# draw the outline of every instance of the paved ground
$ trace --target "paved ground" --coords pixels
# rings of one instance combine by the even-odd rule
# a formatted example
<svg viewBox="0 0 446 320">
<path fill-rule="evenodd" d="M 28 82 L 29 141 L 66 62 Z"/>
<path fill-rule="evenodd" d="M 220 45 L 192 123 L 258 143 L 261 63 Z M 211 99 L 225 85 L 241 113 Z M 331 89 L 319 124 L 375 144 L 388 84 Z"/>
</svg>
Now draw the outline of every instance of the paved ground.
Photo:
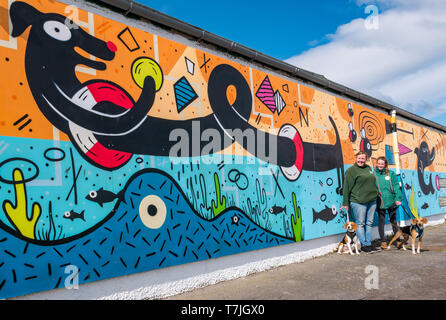
<svg viewBox="0 0 446 320">
<path fill-rule="evenodd" d="M 370 254 L 362 253 L 358 256 L 333 253 L 300 263 L 291 264 L 241 278 L 198 289 L 182 294 L 166 298 L 165 300 L 261 300 L 330 299 L 360 299 L 373 300 L 377 299 L 440 300 L 446 300 L 446 223 L 436 226 L 426 227 L 423 242 L 422 254 L 412 255 L 411 250 L 405 251 L 393 247 L 390 251 L 381 251 Z"/>
</svg>

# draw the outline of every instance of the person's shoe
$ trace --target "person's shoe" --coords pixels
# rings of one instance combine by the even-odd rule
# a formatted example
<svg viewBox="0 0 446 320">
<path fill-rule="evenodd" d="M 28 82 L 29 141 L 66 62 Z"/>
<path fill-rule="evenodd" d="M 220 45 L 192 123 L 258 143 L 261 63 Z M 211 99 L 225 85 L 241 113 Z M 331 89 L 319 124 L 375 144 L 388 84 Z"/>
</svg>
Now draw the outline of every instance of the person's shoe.
<svg viewBox="0 0 446 320">
<path fill-rule="evenodd" d="M 372 247 L 370 246 L 363 246 L 361 249 L 361 251 L 368 253 L 370 253 L 372 251 Z"/>
<path fill-rule="evenodd" d="M 381 244 L 380 248 L 381 246 L 381 250 L 382 248 L 384 250 L 388 248 L 387 244 L 388 243 L 383 241 Z"/>
</svg>

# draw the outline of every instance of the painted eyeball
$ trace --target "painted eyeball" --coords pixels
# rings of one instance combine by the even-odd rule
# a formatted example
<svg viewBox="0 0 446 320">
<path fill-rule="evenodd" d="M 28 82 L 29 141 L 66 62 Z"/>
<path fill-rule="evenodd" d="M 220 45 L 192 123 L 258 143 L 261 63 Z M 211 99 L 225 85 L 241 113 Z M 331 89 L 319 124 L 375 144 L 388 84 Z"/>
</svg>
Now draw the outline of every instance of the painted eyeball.
<svg viewBox="0 0 446 320">
<path fill-rule="evenodd" d="M 337 209 L 335 205 L 332 205 L 332 209 L 331 207 L 332 211 L 332 213 L 335 217 L 337 213 Z"/>
<path fill-rule="evenodd" d="M 142 199 L 139 206 L 139 214 L 141 220 L 145 226 L 151 229 L 157 229 L 161 227 L 164 223 L 166 218 L 167 210 L 165 203 L 161 198 L 155 195 L 149 195 Z"/>
<path fill-rule="evenodd" d="M 93 190 L 89 192 L 90 199 L 91 198 L 93 199 L 97 197 L 97 192 Z"/>
<path fill-rule="evenodd" d="M 232 218 L 232 224 L 234 224 L 238 225 L 239 221 L 239 217 L 236 215 L 235 214 Z"/>
<path fill-rule="evenodd" d="M 64 24 L 58 21 L 50 20 L 52 21 L 47 21 L 43 24 L 43 28 L 46 33 L 53 38 L 60 41 L 66 41 L 70 40 L 72 35 L 70 29 Z"/>
<path fill-rule="evenodd" d="M 64 213 L 64 217 L 67 218 L 71 217 L 70 216 L 70 212 L 68 211 L 67 211 Z"/>
</svg>

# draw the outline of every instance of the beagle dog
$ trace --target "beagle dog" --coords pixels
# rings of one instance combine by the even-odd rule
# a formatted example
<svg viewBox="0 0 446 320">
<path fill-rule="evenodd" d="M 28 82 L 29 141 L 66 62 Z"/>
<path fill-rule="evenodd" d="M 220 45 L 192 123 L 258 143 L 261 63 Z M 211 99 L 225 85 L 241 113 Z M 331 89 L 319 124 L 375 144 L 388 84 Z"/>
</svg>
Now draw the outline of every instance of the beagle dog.
<svg viewBox="0 0 446 320">
<path fill-rule="evenodd" d="M 407 242 L 410 236 L 412 237 L 411 241 L 412 245 L 412 254 L 419 254 L 421 246 L 424 228 L 424 225 L 429 221 L 424 217 L 422 218 L 416 218 L 412 220 L 412 224 L 408 226 L 403 227 L 399 227 L 398 225 L 392 223 L 398 230 L 388 245 L 387 250 L 389 250 L 392 243 L 400 238 L 401 235 L 405 239 L 397 245 L 399 249 L 408 250 L 404 246 Z M 418 237 L 418 246 L 415 252 L 415 242 Z"/>
<path fill-rule="evenodd" d="M 354 254 L 352 250 L 352 243 L 355 250 L 357 255 L 358 254 L 359 256 L 358 246 L 360 245 L 359 240 L 356 234 L 356 231 L 358 227 L 354 222 L 348 222 L 344 225 L 344 229 L 347 229 L 346 233 L 341 242 L 339 243 L 337 252 L 341 255 L 344 245 L 347 245 L 350 254 L 352 255 Z"/>
</svg>

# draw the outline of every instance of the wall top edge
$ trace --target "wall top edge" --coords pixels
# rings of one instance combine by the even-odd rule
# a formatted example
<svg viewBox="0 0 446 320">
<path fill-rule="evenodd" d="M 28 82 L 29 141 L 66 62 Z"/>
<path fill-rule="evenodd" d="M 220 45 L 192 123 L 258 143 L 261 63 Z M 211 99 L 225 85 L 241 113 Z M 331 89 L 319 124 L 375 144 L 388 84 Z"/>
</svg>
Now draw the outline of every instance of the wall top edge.
<svg viewBox="0 0 446 320">
<path fill-rule="evenodd" d="M 446 132 L 446 126 L 437 123 L 419 116 L 403 109 L 355 90 L 330 80 L 324 76 L 304 69 L 267 55 L 238 43 L 227 39 L 153 9 L 132 0 L 87 0 L 85 1 L 113 7 L 119 10 L 121 14 L 125 16 L 132 15 L 146 19 L 194 38 L 200 42 L 206 42 L 210 44 L 226 50 L 228 54 L 234 55 L 234 53 L 251 62 L 255 62 L 286 73 L 293 77 L 308 81 L 316 85 L 330 90 L 342 95 L 371 105 L 385 110 L 390 114 L 393 109 L 397 114 L 418 123 L 426 125 L 444 132 Z"/>
</svg>

